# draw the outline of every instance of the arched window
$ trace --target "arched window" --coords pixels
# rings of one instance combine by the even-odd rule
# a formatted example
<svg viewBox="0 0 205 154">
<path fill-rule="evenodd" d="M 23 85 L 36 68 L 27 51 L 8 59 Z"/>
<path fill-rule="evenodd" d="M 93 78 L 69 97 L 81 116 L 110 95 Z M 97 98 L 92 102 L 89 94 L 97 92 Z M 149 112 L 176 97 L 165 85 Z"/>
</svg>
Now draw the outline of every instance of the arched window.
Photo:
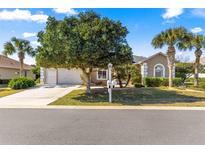
<svg viewBox="0 0 205 154">
<path fill-rule="evenodd" d="M 156 64 L 154 67 L 154 77 L 165 77 L 165 69 L 164 65 L 160 64 Z"/>
</svg>

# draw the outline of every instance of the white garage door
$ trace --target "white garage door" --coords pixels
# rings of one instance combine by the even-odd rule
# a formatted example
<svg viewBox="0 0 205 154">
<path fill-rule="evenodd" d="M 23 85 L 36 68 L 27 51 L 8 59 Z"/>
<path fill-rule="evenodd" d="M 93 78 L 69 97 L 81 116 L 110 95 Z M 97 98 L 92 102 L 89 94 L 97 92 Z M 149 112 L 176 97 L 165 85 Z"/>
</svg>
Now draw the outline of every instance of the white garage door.
<svg viewBox="0 0 205 154">
<path fill-rule="evenodd" d="M 50 68 L 48 69 L 46 69 L 46 83 L 49 84 L 56 84 L 56 69 Z"/>
<path fill-rule="evenodd" d="M 58 84 L 82 84 L 82 81 L 80 76 L 82 72 L 80 69 L 69 69 L 71 70 L 60 68 L 62 69 L 58 69 Z"/>
</svg>

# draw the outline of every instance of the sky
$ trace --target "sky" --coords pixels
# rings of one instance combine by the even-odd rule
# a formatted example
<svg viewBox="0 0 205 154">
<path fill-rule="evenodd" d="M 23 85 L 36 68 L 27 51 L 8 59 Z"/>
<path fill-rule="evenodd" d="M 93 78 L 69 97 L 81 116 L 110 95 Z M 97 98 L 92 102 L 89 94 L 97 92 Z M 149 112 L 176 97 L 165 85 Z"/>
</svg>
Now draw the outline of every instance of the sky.
<svg viewBox="0 0 205 154">
<path fill-rule="evenodd" d="M 92 10 L 98 13 L 103 17 L 107 17 L 114 20 L 118 20 L 125 26 L 126 26 L 129 32 L 126 38 L 128 43 L 132 49 L 134 55 L 147 57 L 152 55 L 158 52 L 162 52 L 166 53 L 167 48 L 165 47 L 161 49 L 154 49 L 151 44 L 152 39 L 155 35 L 168 28 L 182 26 L 186 28 L 190 31 L 197 34 L 205 34 L 205 9 L 172 9 L 174 8 L 166 9 L 149 9 L 138 9 L 140 8 L 132 9 L 124 9 L 108 8 L 92 9 L 80 8 L 82 9 L 72 8 L 62 8 L 48 9 L 39 8 L 35 9 L 0 9 L 0 54 L 3 50 L 3 46 L 5 42 L 10 40 L 14 36 L 20 38 L 29 40 L 34 48 L 38 45 L 36 34 L 40 31 L 44 30 L 48 16 L 53 16 L 60 20 L 67 16 L 76 15 L 82 11 Z M 177 51 L 177 57 L 181 57 L 185 59 L 190 61 L 194 60 L 194 51 L 187 51 L 185 52 Z M 25 57 L 25 63 L 30 64 L 35 64 L 35 59 L 28 56 Z M 17 54 L 9 57 L 18 60 Z"/>
</svg>

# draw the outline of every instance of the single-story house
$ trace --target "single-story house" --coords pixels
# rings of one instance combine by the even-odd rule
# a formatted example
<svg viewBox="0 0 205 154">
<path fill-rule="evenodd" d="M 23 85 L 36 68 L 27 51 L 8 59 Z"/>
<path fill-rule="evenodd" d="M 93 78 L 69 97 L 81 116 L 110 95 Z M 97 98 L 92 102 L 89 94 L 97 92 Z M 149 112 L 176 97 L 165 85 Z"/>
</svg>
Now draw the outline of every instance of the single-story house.
<svg viewBox="0 0 205 154">
<path fill-rule="evenodd" d="M 144 57 L 134 56 L 134 62 L 135 64 L 140 66 L 141 71 L 142 81 L 144 81 L 143 78 L 148 77 L 167 77 L 169 76 L 169 72 L 168 63 L 167 55 L 161 52 L 159 52 L 149 57 Z M 173 77 L 175 77 L 175 65 L 173 68 Z"/>
<path fill-rule="evenodd" d="M 205 57 L 201 57 L 200 60 L 200 64 L 205 66 L 205 62 Z M 199 78 L 205 78 L 205 73 L 199 73 L 198 76 L 199 74 Z M 190 78 L 194 78 L 194 74 L 190 76 Z M 193 65 L 195 62 L 196 61 L 192 61 Z M 205 69 L 205 68 L 204 66 L 204 71 Z"/>
<path fill-rule="evenodd" d="M 205 69 L 205 57 L 201 57 L 200 62 L 200 64 L 204 65 L 204 71 Z M 199 78 L 205 78 L 205 73 L 199 73 Z"/>
<path fill-rule="evenodd" d="M 167 60 L 167 56 L 163 53 L 159 52 L 151 56 L 146 58 L 147 57 L 134 56 L 133 59 L 133 63 L 139 66 L 140 64 L 142 77 L 168 77 L 168 68 L 167 64 L 168 64 Z M 41 68 L 40 75 L 40 80 L 41 84 L 54 84 L 52 85 L 59 84 L 81 84 L 83 83 L 82 78 L 82 71 L 79 69 L 70 69 L 60 68 L 56 69 L 52 68 Z M 91 83 L 96 85 L 101 84 L 106 85 L 106 83 L 108 79 L 108 70 L 104 69 L 94 69 L 91 75 Z M 172 75 L 175 76 L 175 70 Z"/>
<path fill-rule="evenodd" d="M 15 60 L 10 58 L 3 55 L 0 55 L 0 80 L 9 80 L 14 78 L 19 77 L 20 68 L 20 64 L 19 62 Z M 32 68 L 32 66 L 25 64 L 24 65 L 23 75 L 26 77 L 34 78 L 34 76 L 31 70 Z"/>
</svg>

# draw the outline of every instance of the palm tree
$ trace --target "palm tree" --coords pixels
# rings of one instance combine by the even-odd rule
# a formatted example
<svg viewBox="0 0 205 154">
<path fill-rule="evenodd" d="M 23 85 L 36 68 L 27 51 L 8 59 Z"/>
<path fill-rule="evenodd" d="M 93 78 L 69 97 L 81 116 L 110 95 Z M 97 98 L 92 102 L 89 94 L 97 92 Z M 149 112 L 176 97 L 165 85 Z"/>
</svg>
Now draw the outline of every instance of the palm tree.
<svg viewBox="0 0 205 154">
<path fill-rule="evenodd" d="M 167 53 L 168 64 L 169 72 L 169 87 L 172 87 L 173 71 L 175 60 L 175 56 L 176 50 L 175 52 L 175 47 L 178 47 L 180 43 L 181 43 L 186 40 L 185 39 L 187 34 L 187 30 L 185 28 L 181 27 L 176 27 L 178 28 L 171 28 L 161 32 L 161 33 L 155 36 L 152 41 L 152 46 L 155 48 L 163 48 L 165 45 L 168 46 Z"/>
<path fill-rule="evenodd" d="M 205 37 L 202 35 L 196 35 L 192 33 L 189 33 L 188 37 L 189 37 L 188 41 L 185 42 L 179 45 L 179 48 L 185 50 L 189 49 L 190 50 L 194 49 L 195 51 L 195 55 L 194 72 L 194 86 L 198 86 L 199 84 L 199 78 L 198 76 L 199 72 L 200 60 L 202 53 L 202 49 L 205 48 Z"/>
<path fill-rule="evenodd" d="M 5 56 L 12 55 L 15 53 L 19 54 L 18 55 L 19 60 L 20 64 L 20 76 L 21 78 L 23 69 L 25 54 L 27 54 L 33 57 L 34 55 L 34 51 L 29 41 L 21 39 L 17 39 L 16 37 L 12 37 L 11 40 L 11 41 L 5 43 L 4 45 L 4 49 L 3 53 Z"/>
</svg>

